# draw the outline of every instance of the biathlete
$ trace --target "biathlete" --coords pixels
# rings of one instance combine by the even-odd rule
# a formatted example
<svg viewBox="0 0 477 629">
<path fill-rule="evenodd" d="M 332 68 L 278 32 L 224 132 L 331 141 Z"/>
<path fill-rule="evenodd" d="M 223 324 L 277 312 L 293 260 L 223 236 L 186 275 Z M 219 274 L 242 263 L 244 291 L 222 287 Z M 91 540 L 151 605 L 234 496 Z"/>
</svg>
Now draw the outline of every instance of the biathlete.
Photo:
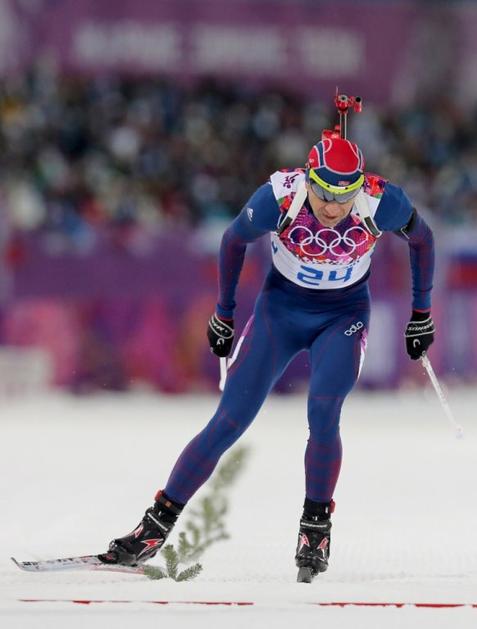
<svg viewBox="0 0 477 629">
<path fill-rule="evenodd" d="M 208 338 L 212 351 L 221 358 L 230 355 L 234 336 L 235 294 L 247 245 L 266 234 L 271 234 L 272 267 L 256 302 L 253 314 L 248 322 L 232 357 L 224 390 L 216 413 L 205 427 L 185 448 L 178 459 L 163 490 L 159 491 L 137 528 L 130 534 L 113 540 L 107 553 L 101 556 L 104 562 L 135 565 L 149 559 L 161 548 L 185 505 L 212 473 L 222 455 L 244 432 L 254 419 L 268 394 L 293 357 L 304 349 L 309 352 L 311 368 L 308 403 L 309 436 L 305 453 L 306 490 L 295 559 L 299 569 L 298 580 L 307 582 L 328 568 L 333 495 L 340 471 L 342 452 L 339 426 L 342 404 L 358 379 L 363 360 L 369 323 L 370 305 L 368 282 L 372 255 L 381 232 L 393 232 L 409 244 L 413 292 L 412 315 L 405 331 L 407 351 L 411 359 L 419 359 L 433 342 L 434 326 L 430 312 L 434 261 L 433 234 L 401 188 L 377 175 L 365 173 L 362 153 L 356 144 L 344 138 L 327 136 L 311 148 L 305 169 L 276 171 L 265 184 L 258 188 L 222 236 L 219 259 L 219 293 L 216 311 L 209 321 Z"/>
</svg>

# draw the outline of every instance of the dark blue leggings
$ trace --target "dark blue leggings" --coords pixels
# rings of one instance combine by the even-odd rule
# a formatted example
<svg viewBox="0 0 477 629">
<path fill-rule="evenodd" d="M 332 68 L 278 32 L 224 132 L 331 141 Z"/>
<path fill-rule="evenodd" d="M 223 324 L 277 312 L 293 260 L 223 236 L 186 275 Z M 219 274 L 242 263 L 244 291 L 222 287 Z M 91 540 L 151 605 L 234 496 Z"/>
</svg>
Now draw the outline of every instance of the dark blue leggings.
<svg viewBox="0 0 477 629">
<path fill-rule="evenodd" d="M 316 291 L 296 287 L 272 274 L 268 279 L 256 302 L 254 313 L 244 331 L 242 343 L 235 361 L 230 367 L 224 391 L 216 412 L 204 429 L 190 441 L 176 462 L 164 491 L 171 499 L 185 504 L 210 476 L 223 453 L 240 437 L 253 421 L 268 394 L 292 358 L 301 350 L 309 350 L 311 370 L 308 404 L 309 437 L 305 455 L 306 496 L 314 501 L 327 502 L 332 498 L 341 465 L 342 452 L 339 424 L 342 403 L 357 380 L 364 349 L 369 321 L 369 295 L 366 283 L 347 289 Z"/>
</svg>

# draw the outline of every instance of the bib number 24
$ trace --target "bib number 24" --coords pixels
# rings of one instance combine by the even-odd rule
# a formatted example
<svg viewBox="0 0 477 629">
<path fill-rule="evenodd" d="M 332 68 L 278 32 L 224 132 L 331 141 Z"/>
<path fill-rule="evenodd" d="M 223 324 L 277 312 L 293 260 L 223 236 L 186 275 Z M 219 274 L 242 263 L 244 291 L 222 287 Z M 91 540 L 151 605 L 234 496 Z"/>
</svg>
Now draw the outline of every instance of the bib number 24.
<svg viewBox="0 0 477 629">
<path fill-rule="evenodd" d="M 311 267 L 303 265 L 300 266 L 301 270 L 297 275 L 297 279 L 305 284 L 318 285 L 324 281 L 346 282 L 351 278 L 353 267 L 349 266 L 338 270 L 324 271 Z"/>
</svg>

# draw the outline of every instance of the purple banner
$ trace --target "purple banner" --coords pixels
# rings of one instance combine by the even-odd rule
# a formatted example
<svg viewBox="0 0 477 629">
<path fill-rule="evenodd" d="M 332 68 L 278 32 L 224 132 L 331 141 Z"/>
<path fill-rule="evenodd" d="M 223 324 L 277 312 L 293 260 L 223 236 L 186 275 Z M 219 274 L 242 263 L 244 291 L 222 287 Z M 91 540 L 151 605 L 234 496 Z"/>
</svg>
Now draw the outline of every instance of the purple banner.
<svg viewBox="0 0 477 629">
<path fill-rule="evenodd" d="M 17 245 L 16 261 L 11 268 L 11 290 L 9 299 L 0 310 L 0 343 L 9 346 L 44 348 L 52 358 L 56 384 L 79 392 L 101 388 L 122 390 L 141 385 L 168 392 L 217 390 L 218 362 L 210 353 L 205 334 L 208 319 L 216 302 L 216 254 L 206 251 L 199 233 L 185 230 L 172 236 L 151 238 L 148 246 L 141 249 L 119 249 L 114 241 L 103 241 L 89 254 L 54 254 L 46 249 L 49 241 L 30 236 Z M 392 387 L 425 377 L 420 365 L 408 359 L 404 346 L 403 331 L 409 315 L 411 297 L 407 247 L 398 239 L 384 236 L 387 241 L 375 252 L 371 282 L 373 305 L 367 357 L 359 386 L 375 388 Z M 477 331 L 474 322 L 477 315 L 477 293 L 442 283 L 435 292 L 433 312 L 438 332 L 430 354 L 437 373 L 465 381 L 477 375 Z M 236 321 L 238 331 L 243 328 L 253 309 L 254 301 L 269 267 L 268 243 L 263 241 L 250 248 L 240 280 Z M 277 388 L 284 392 L 300 390 L 308 373 L 308 356 L 303 352 L 290 366 Z M 390 269 L 402 269 L 402 273 L 390 273 Z M 181 257 L 175 254 L 180 247 Z"/>
<path fill-rule="evenodd" d="M 408 2 L 378 2 L 285 0 L 273 2 L 265 0 L 141 0 L 81 0 L 39 0 L 29 3 L 12 0 L 1 0 L 0 9 L 0 73 L 10 71 L 35 59 L 47 57 L 61 68 L 85 72 L 127 71 L 169 76 L 185 81 L 204 75 L 224 77 L 230 80 L 281 86 L 329 98 L 337 84 L 347 91 L 362 94 L 368 100 L 379 102 L 411 98 L 420 90 L 445 83 L 448 89 L 458 87 L 465 96 L 475 98 L 477 81 L 472 81 L 477 51 L 474 34 L 477 22 L 477 8 L 468 3 L 454 5 Z"/>
</svg>

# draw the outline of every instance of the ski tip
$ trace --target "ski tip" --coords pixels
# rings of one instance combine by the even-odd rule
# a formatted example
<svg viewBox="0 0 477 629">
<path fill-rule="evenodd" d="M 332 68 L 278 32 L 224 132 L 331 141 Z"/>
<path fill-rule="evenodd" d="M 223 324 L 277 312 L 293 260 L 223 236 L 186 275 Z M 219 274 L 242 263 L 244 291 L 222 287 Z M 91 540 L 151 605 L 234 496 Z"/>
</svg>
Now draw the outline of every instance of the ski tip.
<svg viewBox="0 0 477 629">
<path fill-rule="evenodd" d="M 13 562 L 18 568 L 22 569 L 22 567 L 21 562 L 17 561 L 14 557 L 9 558 L 13 561 Z"/>
</svg>

